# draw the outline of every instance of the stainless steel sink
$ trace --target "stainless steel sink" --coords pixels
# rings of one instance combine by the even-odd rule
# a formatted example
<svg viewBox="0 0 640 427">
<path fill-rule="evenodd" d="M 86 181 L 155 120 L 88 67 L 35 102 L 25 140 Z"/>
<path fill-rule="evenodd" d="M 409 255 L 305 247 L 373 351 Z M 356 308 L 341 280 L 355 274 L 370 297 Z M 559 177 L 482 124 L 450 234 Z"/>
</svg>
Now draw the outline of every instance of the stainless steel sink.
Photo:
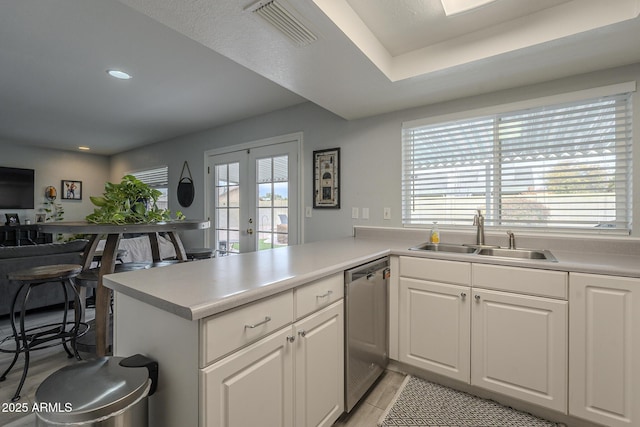
<svg viewBox="0 0 640 427">
<path fill-rule="evenodd" d="M 545 260 L 555 262 L 557 262 L 557 260 L 550 251 L 546 250 L 522 249 L 492 248 L 480 248 L 477 252 L 478 255 L 520 259 L 541 260 Z"/>
<path fill-rule="evenodd" d="M 463 244 L 439 243 L 424 243 L 408 249 L 416 251 L 443 252 L 466 254 L 527 260 L 543 260 L 553 262 L 557 262 L 557 260 L 549 250 L 527 249 L 515 249 L 501 248 L 498 246 Z"/>
<path fill-rule="evenodd" d="M 476 252 L 476 248 L 472 247 L 454 244 L 438 243 L 439 244 L 431 243 L 426 243 L 410 248 L 410 250 L 423 251 L 443 252 L 460 253 L 471 254 Z"/>
<path fill-rule="evenodd" d="M 496 245 L 491 245 L 481 244 L 483 245 L 477 244 L 463 244 L 463 246 L 473 248 L 474 250 L 484 248 L 500 248 L 500 246 Z"/>
</svg>

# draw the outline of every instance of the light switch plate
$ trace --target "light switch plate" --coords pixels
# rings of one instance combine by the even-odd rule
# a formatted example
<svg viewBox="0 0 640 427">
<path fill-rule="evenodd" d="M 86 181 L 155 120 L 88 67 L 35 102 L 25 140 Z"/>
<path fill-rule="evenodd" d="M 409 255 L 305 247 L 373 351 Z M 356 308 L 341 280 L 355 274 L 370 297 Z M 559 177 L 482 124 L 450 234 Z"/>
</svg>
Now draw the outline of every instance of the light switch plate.
<svg viewBox="0 0 640 427">
<path fill-rule="evenodd" d="M 352 210 L 352 219 L 358 219 L 359 217 L 359 208 L 357 207 L 353 207 Z"/>
<path fill-rule="evenodd" d="M 391 218 L 391 208 L 389 207 L 384 207 L 383 214 L 383 219 L 386 220 L 390 220 Z"/>
<path fill-rule="evenodd" d="M 369 219 L 369 208 L 363 207 L 362 210 L 362 219 L 367 220 Z"/>
<path fill-rule="evenodd" d="M 312 210 L 310 206 L 307 206 L 305 209 L 305 215 L 307 218 L 311 218 L 312 216 Z"/>
</svg>

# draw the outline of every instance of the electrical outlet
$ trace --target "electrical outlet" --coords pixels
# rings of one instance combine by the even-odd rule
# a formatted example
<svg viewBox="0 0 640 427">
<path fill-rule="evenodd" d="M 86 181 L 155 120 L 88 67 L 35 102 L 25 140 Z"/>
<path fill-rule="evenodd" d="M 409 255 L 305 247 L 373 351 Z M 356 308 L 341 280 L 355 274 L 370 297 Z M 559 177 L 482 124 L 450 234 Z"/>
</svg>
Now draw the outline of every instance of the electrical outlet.
<svg viewBox="0 0 640 427">
<path fill-rule="evenodd" d="M 307 218 L 311 218 L 312 216 L 312 208 L 309 206 L 308 205 L 305 209 L 305 215 Z"/>
<path fill-rule="evenodd" d="M 358 219 L 359 217 L 359 208 L 355 207 L 353 207 L 352 210 L 352 219 Z"/>
<path fill-rule="evenodd" d="M 389 207 L 385 207 L 383 213 L 383 219 L 386 220 L 390 220 L 391 218 L 391 208 Z"/>
<path fill-rule="evenodd" d="M 362 219 L 367 220 L 369 219 L 369 208 L 362 208 Z"/>
</svg>

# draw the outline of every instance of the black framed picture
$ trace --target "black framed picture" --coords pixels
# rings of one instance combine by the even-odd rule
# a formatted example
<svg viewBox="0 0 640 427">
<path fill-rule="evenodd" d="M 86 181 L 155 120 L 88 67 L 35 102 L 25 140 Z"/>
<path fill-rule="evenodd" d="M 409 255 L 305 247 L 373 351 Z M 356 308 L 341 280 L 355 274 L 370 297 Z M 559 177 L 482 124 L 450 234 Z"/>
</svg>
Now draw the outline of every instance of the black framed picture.
<svg viewBox="0 0 640 427">
<path fill-rule="evenodd" d="M 334 149 L 318 150 L 313 152 L 314 165 L 313 170 L 314 170 L 313 191 L 314 195 L 313 208 L 327 208 L 340 209 L 340 148 L 332 148 Z"/>
<path fill-rule="evenodd" d="M 6 221 L 5 225 L 12 226 L 18 225 L 20 224 L 19 217 L 17 213 L 7 213 L 9 214 L 5 214 L 6 220 Z"/>
<path fill-rule="evenodd" d="M 62 180 L 61 186 L 62 198 L 64 200 L 82 200 L 82 182 L 74 180 Z"/>
</svg>

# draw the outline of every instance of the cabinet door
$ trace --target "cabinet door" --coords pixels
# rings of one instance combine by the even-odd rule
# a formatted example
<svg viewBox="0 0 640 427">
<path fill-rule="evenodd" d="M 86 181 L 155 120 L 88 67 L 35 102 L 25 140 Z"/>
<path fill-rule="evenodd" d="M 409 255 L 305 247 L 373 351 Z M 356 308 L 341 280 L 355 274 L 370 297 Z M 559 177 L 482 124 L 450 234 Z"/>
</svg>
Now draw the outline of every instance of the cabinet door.
<svg viewBox="0 0 640 427">
<path fill-rule="evenodd" d="M 571 273 L 569 286 L 571 310 L 570 317 L 570 391 L 569 412 L 573 415 L 612 427 L 640 425 L 640 292 L 640 279 Z"/>
<path fill-rule="evenodd" d="M 298 322 L 294 326 L 296 333 L 295 352 L 295 427 L 331 426 L 344 410 L 344 326 L 343 301 L 341 300 L 332 305 Z M 252 425 L 271 425 L 264 423 Z"/>
<path fill-rule="evenodd" d="M 470 287 L 444 284 L 400 277 L 399 329 L 399 358 L 402 362 L 469 383 L 470 359 L 470 305 L 468 301 L 470 294 Z"/>
<path fill-rule="evenodd" d="M 293 356 L 293 344 L 288 341 L 288 337 L 292 336 L 292 327 L 287 327 L 239 351 L 200 371 L 201 411 L 200 425 L 207 427 L 236 427 L 259 426 L 289 427 L 293 426 Z"/>
<path fill-rule="evenodd" d="M 566 413 L 568 320 L 567 305 L 566 301 L 485 290 L 474 289 L 471 359 L 471 383 L 481 387 Z"/>
</svg>

